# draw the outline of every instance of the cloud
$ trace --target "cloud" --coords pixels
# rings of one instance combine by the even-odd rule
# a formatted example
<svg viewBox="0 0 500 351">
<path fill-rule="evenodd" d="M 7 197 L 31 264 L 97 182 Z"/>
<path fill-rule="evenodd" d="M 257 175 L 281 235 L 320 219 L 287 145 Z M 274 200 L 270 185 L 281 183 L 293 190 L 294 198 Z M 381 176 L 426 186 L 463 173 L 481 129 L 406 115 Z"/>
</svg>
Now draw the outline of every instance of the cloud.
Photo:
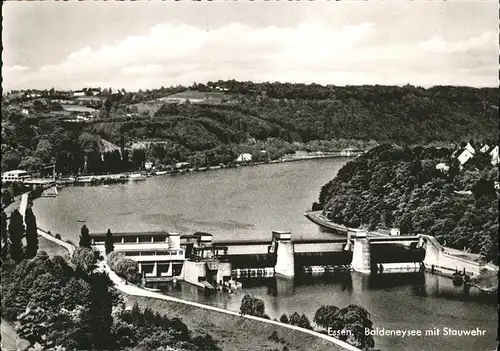
<svg viewBox="0 0 500 351">
<path fill-rule="evenodd" d="M 475 37 L 465 40 L 453 42 L 448 42 L 444 40 L 441 36 L 436 36 L 429 40 L 420 43 L 420 47 L 424 50 L 435 53 L 454 53 L 467 51 L 477 49 L 481 49 L 493 43 L 498 40 L 498 35 L 492 32 L 488 31 L 477 37 Z"/>
<path fill-rule="evenodd" d="M 147 35 L 129 36 L 115 44 L 95 49 L 84 47 L 70 54 L 61 62 L 43 66 L 36 71 L 20 66 L 3 68 L 5 86 L 20 85 L 43 88 L 55 87 L 77 89 L 83 86 L 109 86 L 131 90 L 223 79 L 266 81 L 314 82 L 322 84 L 417 84 L 425 86 L 439 84 L 482 85 L 496 85 L 496 69 L 478 70 L 481 66 L 494 67 L 497 62 L 498 43 L 492 32 L 486 32 L 479 36 L 457 42 L 447 41 L 440 36 L 421 41 L 393 44 L 380 34 L 377 24 L 366 22 L 340 27 L 327 23 L 304 22 L 294 27 L 258 27 L 237 23 L 231 23 L 209 30 L 181 23 L 169 22 L 153 26 Z"/>
</svg>

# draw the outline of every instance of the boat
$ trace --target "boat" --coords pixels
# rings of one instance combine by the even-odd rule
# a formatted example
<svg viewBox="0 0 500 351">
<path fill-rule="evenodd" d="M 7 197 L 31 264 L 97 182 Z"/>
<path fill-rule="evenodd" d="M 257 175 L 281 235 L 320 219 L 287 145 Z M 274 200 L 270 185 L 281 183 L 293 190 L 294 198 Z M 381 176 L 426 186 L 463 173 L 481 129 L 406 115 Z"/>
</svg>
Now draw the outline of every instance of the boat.
<svg viewBox="0 0 500 351">
<path fill-rule="evenodd" d="M 158 171 L 154 174 L 159 175 L 163 175 L 167 174 L 167 171 Z"/>
<path fill-rule="evenodd" d="M 55 186 L 42 192 L 41 197 L 57 197 L 58 195 L 57 187 Z"/>
<path fill-rule="evenodd" d="M 146 176 L 144 174 L 138 173 L 133 173 L 135 174 L 130 174 L 128 177 L 129 180 L 134 181 L 139 181 L 146 180 Z"/>
</svg>

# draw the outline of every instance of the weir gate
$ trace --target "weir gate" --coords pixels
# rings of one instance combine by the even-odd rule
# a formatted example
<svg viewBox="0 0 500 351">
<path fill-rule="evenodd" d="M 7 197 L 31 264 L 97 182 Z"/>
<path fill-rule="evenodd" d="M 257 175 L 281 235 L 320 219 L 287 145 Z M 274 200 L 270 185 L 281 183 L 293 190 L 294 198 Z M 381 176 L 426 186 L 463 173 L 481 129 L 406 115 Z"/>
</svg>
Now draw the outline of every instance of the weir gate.
<svg viewBox="0 0 500 351">
<path fill-rule="evenodd" d="M 223 241 L 211 241 L 211 234 L 205 234 L 205 239 L 198 238 L 191 248 L 186 250 L 186 254 L 197 260 L 210 260 L 229 265 L 233 277 L 260 277 L 272 275 L 293 276 L 298 273 L 306 272 L 317 273 L 349 269 L 368 274 L 380 274 L 394 272 L 419 272 L 424 270 L 424 261 L 426 254 L 423 237 L 417 236 L 389 237 L 367 237 L 365 232 L 349 232 L 347 238 L 301 239 L 293 240 L 290 232 L 278 231 L 273 231 L 271 240 Z"/>
</svg>

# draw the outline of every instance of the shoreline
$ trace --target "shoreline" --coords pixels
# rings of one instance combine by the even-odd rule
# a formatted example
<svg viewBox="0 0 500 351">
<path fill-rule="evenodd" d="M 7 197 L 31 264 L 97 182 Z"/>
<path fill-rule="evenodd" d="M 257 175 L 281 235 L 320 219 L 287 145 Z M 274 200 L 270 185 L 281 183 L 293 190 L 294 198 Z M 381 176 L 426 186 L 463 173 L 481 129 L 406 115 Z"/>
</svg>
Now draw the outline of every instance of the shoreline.
<svg viewBox="0 0 500 351">
<path fill-rule="evenodd" d="M 146 179 L 139 179 L 135 181 L 139 181 L 146 180 L 150 177 L 165 176 L 165 175 L 172 176 L 195 172 L 202 172 L 213 171 L 223 169 L 237 169 L 243 167 L 249 167 L 270 164 L 277 164 L 291 162 L 305 161 L 318 159 L 345 158 L 354 159 L 363 153 L 365 151 L 353 153 L 352 155 L 341 155 L 340 152 L 324 153 L 320 155 L 303 155 L 296 157 L 286 157 L 266 162 L 259 162 L 239 163 L 232 165 L 223 165 L 194 168 L 189 168 L 173 171 L 165 171 L 165 173 L 157 174 L 147 171 L 134 171 L 110 174 L 86 175 L 63 177 L 56 181 L 57 188 L 71 185 L 75 186 L 82 185 L 106 185 L 105 181 L 111 181 L 111 183 L 120 183 L 124 184 L 129 183 L 134 183 L 134 180 L 129 178 L 127 174 L 142 173 L 147 173 Z M 116 179 L 121 176 L 126 176 L 126 179 Z M 93 178 L 93 182 L 89 182 L 88 178 Z M 83 181 L 79 181 L 79 178 L 83 178 Z"/>
</svg>

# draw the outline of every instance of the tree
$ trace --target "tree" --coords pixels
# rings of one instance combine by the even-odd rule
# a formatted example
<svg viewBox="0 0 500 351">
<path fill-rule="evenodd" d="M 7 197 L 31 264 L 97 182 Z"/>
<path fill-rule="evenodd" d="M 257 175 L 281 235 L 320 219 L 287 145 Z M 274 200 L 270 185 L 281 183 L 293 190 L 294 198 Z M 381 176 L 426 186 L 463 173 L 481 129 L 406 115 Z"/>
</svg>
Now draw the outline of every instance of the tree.
<svg viewBox="0 0 500 351">
<path fill-rule="evenodd" d="M 1 195 L 1 200 L 2 204 L 6 206 L 13 202 L 13 197 L 11 193 L 8 189 L 3 189 Z"/>
<path fill-rule="evenodd" d="M 299 325 L 301 316 L 296 312 L 294 312 L 290 317 L 290 324 L 293 325 L 297 326 Z"/>
<path fill-rule="evenodd" d="M 286 314 L 282 314 L 280 318 L 280 322 L 282 323 L 289 324 L 289 320 Z"/>
<path fill-rule="evenodd" d="M 322 305 L 316 312 L 313 320 L 317 325 L 326 329 L 327 329 L 333 325 L 333 322 L 338 311 L 338 307 L 331 305 Z"/>
<path fill-rule="evenodd" d="M 85 224 L 83 225 L 81 229 L 81 233 L 80 237 L 79 244 L 80 247 L 91 248 L 91 243 L 89 233 L 89 231 Z"/>
<path fill-rule="evenodd" d="M 139 272 L 139 267 L 137 262 L 127 257 L 126 258 L 122 252 L 112 251 L 107 257 L 108 264 L 113 271 L 118 275 L 128 281 L 135 284 L 139 283 L 141 280 L 141 275 Z"/>
<path fill-rule="evenodd" d="M 494 186 L 494 182 L 486 179 L 485 178 L 481 178 L 473 185 L 472 190 L 473 193 L 475 198 L 478 199 L 483 196 L 490 196 L 495 197 L 496 194 Z"/>
<path fill-rule="evenodd" d="M 104 102 L 103 104 L 103 108 L 106 113 L 106 117 L 109 117 L 110 115 L 111 110 L 112 106 L 112 101 L 110 97 L 107 97 Z"/>
<path fill-rule="evenodd" d="M 9 251 L 9 242 L 8 238 L 7 221 L 7 217 L 5 213 L 2 208 L 1 217 L 1 247 L 1 255 L 2 261 L 6 259 Z"/>
<path fill-rule="evenodd" d="M 14 210 L 11 215 L 8 228 L 10 244 L 9 249 L 11 259 L 18 263 L 22 260 L 23 256 L 22 238 L 25 230 L 22 216 L 18 210 Z"/>
<path fill-rule="evenodd" d="M 35 215 L 34 215 L 31 207 L 27 207 L 25 216 L 26 232 L 26 258 L 32 258 L 36 256 L 38 249 L 38 239 L 37 224 Z"/>
<path fill-rule="evenodd" d="M 374 347 L 374 337 L 366 333 L 366 329 L 372 329 L 373 323 L 370 319 L 370 315 L 368 311 L 362 307 L 357 305 L 350 305 L 337 311 L 334 316 L 329 322 L 329 326 L 334 330 L 340 331 L 344 331 L 344 333 L 339 333 L 339 338 L 352 344 L 354 344 L 362 349 Z"/>
<path fill-rule="evenodd" d="M 249 294 L 245 294 L 242 300 L 240 307 L 240 313 L 243 314 L 254 315 L 252 316 L 262 317 L 265 313 L 265 307 L 264 302 L 260 299 L 253 296 Z"/>
<path fill-rule="evenodd" d="M 77 247 L 70 261 L 75 265 L 75 267 L 79 270 L 87 274 L 91 273 L 94 269 L 96 261 L 95 255 L 91 249 L 84 247 Z"/>
<path fill-rule="evenodd" d="M 110 291 L 111 286 L 111 282 L 106 274 L 102 273 L 93 273 L 91 277 L 90 316 L 91 321 L 90 325 L 93 345 L 96 349 L 101 350 L 110 349 L 112 339 L 111 336 L 111 329 L 113 322 L 112 312 L 113 302 L 113 298 Z"/>
<path fill-rule="evenodd" d="M 302 314 L 297 325 L 298 326 L 302 328 L 311 330 L 313 329 L 311 325 L 309 320 L 305 314 Z"/>
<path fill-rule="evenodd" d="M 113 251 L 114 251 L 113 237 L 111 232 L 109 228 L 108 230 L 105 238 L 105 249 L 107 255 Z"/>
</svg>

